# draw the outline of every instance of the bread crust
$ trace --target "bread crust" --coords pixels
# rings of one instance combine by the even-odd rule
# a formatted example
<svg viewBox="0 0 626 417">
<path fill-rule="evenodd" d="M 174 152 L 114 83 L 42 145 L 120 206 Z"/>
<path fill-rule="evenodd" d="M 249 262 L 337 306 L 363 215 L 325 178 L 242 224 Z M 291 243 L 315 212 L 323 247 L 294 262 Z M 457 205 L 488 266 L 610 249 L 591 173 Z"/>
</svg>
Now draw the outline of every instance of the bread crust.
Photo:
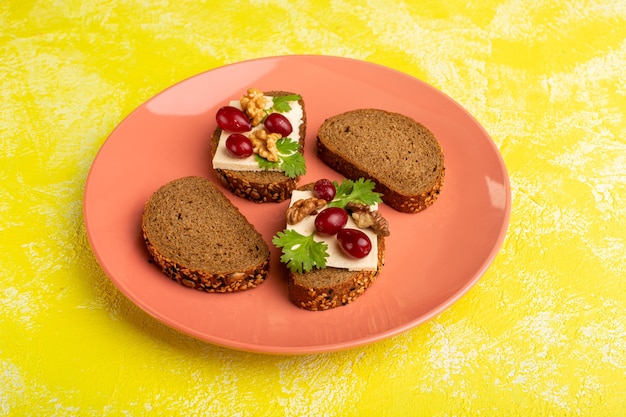
<svg viewBox="0 0 626 417">
<path fill-rule="evenodd" d="M 186 287 L 206 292 L 215 293 L 235 292 L 244 290 L 254 288 L 264 282 L 269 272 L 269 256 L 265 261 L 255 268 L 227 273 L 211 273 L 186 267 L 162 255 L 156 247 L 152 244 L 142 228 L 145 243 L 154 263 L 169 277 L 180 284 Z"/>
<path fill-rule="evenodd" d="M 183 286 L 206 292 L 219 293 L 240 291 L 253 288 L 264 282 L 269 272 L 270 252 L 262 237 L 232 203 L 225 197 L 221 191 L 206 178 L 196 177 L 185 177 L 173 181 L 163 186 L 152 195 L 145 205 L 141 221 L 141 230 L 144 242 L 151 257 L 150 262 L 155 264 L 169 277 Z M 183 261 L 188 250 L 183 251 L 181 244 L 177 245 L 174 241 L 183 242 L 185 249 L 188 242 L 192 251 L 198 250 L 198 243 L 192 239 L 186 238 L 188 225 L 182 226 L 179 234 L 176 226 L 166 221 L 176 214 L 178 219 L 187 214 L 168 202 L 175 200 L 187 200 L 194 198 L 187 193 L 183 195 L 178 192 L 168 192 L 172 190 L 209 190 L 206 194 L 219 210 L 231 210 L 229 219 L 236 219 L 242 230 L 258 235 L 248 237 L 248 241 L 255 245 L 259 256 L 244 266 L 230 270 L 210 270 L 206 267 L 191 267 L 188 261 Z M 207 218 L 207 224 L 198 224 L 199 228 L 210 227 L 210 222 L 219 222 L 219 218 Z M 159 230 L 169 230 L 164 239 Z M 219 254 L 213 254 L 214 259 L 222 259 Z M 203 245 L 200 251 L 209 251 Z M 211 243 L 216 241 L 211 237 Z"/>
<path fill-rule="evenodd" d="M 221 184 L 237 196 L 258 203 L 277 202 L 281 202 L 291 197 L 292 191 L 297 187 L 300 177 L 290 178 L 281 172 L 269 171 L 240 171 L 225 169 L 213 168 L 217 177 Z M 299 136 L 300 152 L 303 153 L 304 149 L 307 121 L 304 100 L 297 101 L 302 107 L 303 113 L 302 122 L 299 129 Z M 216 152 L 222 130 L 218 127 L 213 131 L 211 146 L 211 162 Z M 263 94 L 270 96 L 282 96 L 296 94 L 284 91 L 268 91 Z"/>
<path fill-rule="evenodd" d="M 317 156 L 327 165 L 350 179 L 366 178 L 376 182 L 375 191 L 382 193 L 382 201 L 397 211 L 408 213 L 417 213 L 434 204 L 441 192 L 445 177 L 445 168 L 443 164 L 443 153 L 440 146 L 430 131 L 422 125 L 406 116 L 376 109 L 362 109 L 344 113 L 327 119 L 322 125 L 316 138 Z M 425 188 L 414 194 L 407 194 L 399 191 L 390 183 L 382 178 L 375 172 L 376 168 L 375 164 L 358 166 L 358 161 L 352 161 L 346 158 L 342 153 L 333 149 L 325 143 L 330 132 L 324 126 L 335 117 L 343 117 L 349 114 L 357 114 L 357 112 L 378 112 L 411 121 L 434 140 L 437 146 L 440 163 L 436 178 Z M 393 162 L 400 165 L 404 162 L 400 160 Z"/>
</svg>

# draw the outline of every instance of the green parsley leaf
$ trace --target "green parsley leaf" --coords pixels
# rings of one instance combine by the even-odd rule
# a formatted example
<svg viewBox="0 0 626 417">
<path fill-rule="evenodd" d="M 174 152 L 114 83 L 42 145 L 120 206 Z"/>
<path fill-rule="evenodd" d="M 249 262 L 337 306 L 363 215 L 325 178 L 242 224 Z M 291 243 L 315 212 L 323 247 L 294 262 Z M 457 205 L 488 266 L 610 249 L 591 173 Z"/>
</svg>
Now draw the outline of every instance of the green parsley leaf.
<svg viewBox="0 0 626 417">
<path fill-rule="evenodd" d="M 370 205 L 381 202 L 381 194 L 373 191 L 376 184 L 368 179 L 359 178 L 356 182 L 348 179 L 343 179 L 341 185 L 334 181 L 336 192 L 335 198 L 326 206 L 331 207 L 339 207 L 344 208 L 350 202 L 356 202 Z"/>
<path fill-rule="evenodd" d="M 286 176 L 290 178 L 295 178 L 302 175 L 306 174 L 306 166 L 304 156 L 300 152 L 296 151 L 288 156 L 282 157 L 282 162 L 281 167 L 284 171 Z"/>
<path fill-rule="evenodd" d="M 264 158 L 257 154 L 255 154 L 255 159 L 261 168 L 265 170 L 275 169 L 279 169 L 280 167 L 280 155 L 279 157 L 279 161 L 277 162 L 270 161 L 265 158 Z"/>
<path fill-rule="evenodd" d="M 291 108 L 289 101 L 298 101 L 302 99 L 301 95 L 292 94 L 294 95 L 277 96 L 273 96 L 273 104 L 272 109 L 277 112 L 282 113 L 288 112 Z"/>
<path fill-rule="evenodd" d="M 311 271 L 314 267 L 321 268 L 326 268 L 326 259 L 329 255 L 327 251 L 328 247 L 326 243 L 314 240 L 313 235 L 305 236 L 294 230 L 285 230 L 277 233 L 272 240 L 273 244 L 278 248 L 282 248 L 282 255 L 280 259 L 292 272 L 302 273 Z"/>
<path fill-rule="evenodd" d="M 274 169 L 281 169 L 288 177 L 293 178 L 306 174 L 306 165 L 304 157 L 299 151 L 300 147 L 299 142 L 293 141 L 288 138 L 281 138 L 276 143 L 278 154 L 278 161 L 276 162 L 269 161 L 255 153 L 255 158 L 260 167 L 265 170 Z"/>
<path fill-rule="evenodd" d="M 288 136 L 284 138 L 280 138 L 276 143 L 278 151 L 280 155 L 289 155 L 295 152 L 298 152 L 300 148 L 300 145 L 298 141 L 291 140 Z"/>
</svg>

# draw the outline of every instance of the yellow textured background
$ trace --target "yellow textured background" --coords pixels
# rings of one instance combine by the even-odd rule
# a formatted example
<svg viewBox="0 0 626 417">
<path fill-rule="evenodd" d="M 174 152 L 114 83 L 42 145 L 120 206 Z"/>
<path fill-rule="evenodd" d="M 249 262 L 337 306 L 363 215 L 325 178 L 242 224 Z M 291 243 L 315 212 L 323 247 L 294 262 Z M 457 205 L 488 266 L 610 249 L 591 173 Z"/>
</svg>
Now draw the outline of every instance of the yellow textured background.
<svg viewBox="0 0 626 417">
<path fill-rule="evenodd" d="M 552 1 L 542 0 L 407 2 L 393 0 L 271 1 L 202 3 L 198 1 L 10 0 L 0 4 L 0 415 L 65 416 L 211 415 L 246 416 L 477 416 L 625 416 L 626 408 L 626 4 L 622 1 Z M 375 62 L 406 72 L 439 88 L 467 108 L 491 134 L 506 162 L 511 179 L 513 206 L 508 236 L 494 263 L 478 284 L 455 305 L 428 323 L 388 340 L 345 352 L 299 357 L 258 355 L 212 346 L 183 335 L 150 318 L 117 291 L 96 262 L 87 242 L 82 217 L 83 189 L 90 164 L 109 133 L 135 107 L 173 83 L 224 64 L 263 56 L 306 53 L 344 56 Z"/>
</svg>

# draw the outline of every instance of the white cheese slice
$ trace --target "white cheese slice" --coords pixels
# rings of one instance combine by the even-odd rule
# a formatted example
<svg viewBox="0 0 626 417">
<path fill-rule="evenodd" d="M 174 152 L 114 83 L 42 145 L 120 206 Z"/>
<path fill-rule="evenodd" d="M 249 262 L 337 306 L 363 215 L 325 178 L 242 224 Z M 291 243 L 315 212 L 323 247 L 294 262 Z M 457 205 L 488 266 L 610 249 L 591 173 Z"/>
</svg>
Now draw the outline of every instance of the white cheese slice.
<svg viewBox="0 0 626 417">
<path fill-rule="evenodd" d="M 369 254 L 363 258 L 355 258 L 345 254 L 340 245 L 335 235 L 329 236 L 315 233 L 315 216 L 307 216 L 305 219 L 294 225 L 287 224 L 287 230 L 294 230 L 303 235 L 310 235 L 314 233 L 314 240 L 324 242 L 328 245 L 328 250 L 329 256 L 326 263 L 327 267 L 343 268 L 352 271 L 364 270 L 375 271 L 378 265 L 378 256 L 377 235 L 370 229 L 359 229 L 349 215 L 346 228 L 352 228 L 361 230 L 368 236 L 372 244 L 372 248 Z M 294 190 L 291 199 L 290 206 L 299 200 L 309 198 L 314 196 L 312 192 L 306 191 Z M 372 210 L 377 209 L 377 204 L 372 206 Z"/>
<path fill-rule="evenodd" d="M 216 169 L 225 169 L 241 171 L 264 171 L 256 161 L 254 154 L 246 158 L 238 158 L 232 155 L 228 150 L 225 145 L 226 140 L 232 132 L 222 131 L 213 161 L 213 167 Z M 288 119 L 292 126 L 293 131 L 288 138 L 297 143 L 300 139 L 299 131 L 302 123 L 303 111 L 302 106 L 296 101 L 289 101 L 291 108 L 288 112 L 280 113 Z M 229 105 L 242 109 L 239 100 L 232 100 Z M 267 99 L 267 109 L 271 108 L 273 104 L 271 96 L 265 96 Z M 252 131 L 264 128 L 263 124 L 259 124 L 250 131 Z M 246 132 L 242 135 L 247 136 L 252 132 Z"/>
</svg>

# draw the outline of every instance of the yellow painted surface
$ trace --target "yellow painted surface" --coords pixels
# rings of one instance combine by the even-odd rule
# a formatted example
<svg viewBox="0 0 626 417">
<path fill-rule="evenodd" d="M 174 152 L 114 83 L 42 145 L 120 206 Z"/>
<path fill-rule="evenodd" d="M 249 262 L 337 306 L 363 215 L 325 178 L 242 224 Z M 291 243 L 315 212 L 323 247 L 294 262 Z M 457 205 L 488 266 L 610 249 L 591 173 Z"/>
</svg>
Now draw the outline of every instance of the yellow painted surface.
<svg viewBox="0 0 626 417">
<path fill-rule="evenodd" d="M 217 2 L 208 5 L 197 1 L 28 0 L 0 3 L 0 415 L 65 416 L 213 415 L 238 416 L 625 416 L 626 410 L 626 7 L 623 1 L 555 1 L 539 0 L 415 2 L 361 0 Z M 340 55 L 379 63 L 413 75 L 444 91 L 469 110 L 489 132 L 503 154 L 511 179 L 513 206 L 509 232 L 499 256 L 478 284 L 454 306 L 429 322 L 394 338 L 345 352 L 301 357 L 257 355 L 216 347 L 187 337 L 149 317 L 117 291 L 99 266 L 88 245 L 82 219 L 83 189 L 90 164 L 108 134 L 133 108 L 177 81 L 224 64 L 264 56 L 302 53 Z"/>
</svg>

